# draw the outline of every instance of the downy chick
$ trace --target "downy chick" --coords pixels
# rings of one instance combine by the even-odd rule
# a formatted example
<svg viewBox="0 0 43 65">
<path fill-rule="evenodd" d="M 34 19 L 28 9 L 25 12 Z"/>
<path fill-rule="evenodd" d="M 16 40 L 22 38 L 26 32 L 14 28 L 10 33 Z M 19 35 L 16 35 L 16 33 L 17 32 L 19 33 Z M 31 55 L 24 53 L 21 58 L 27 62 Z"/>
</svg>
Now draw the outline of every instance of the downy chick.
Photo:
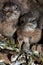
<svg viewBox="0 0 43 65">
<path fill-rule="evenodd" d="M 17 32 L 18 38 L 19 46 L 21 47 L 24 41 L 25 44 L 23 45 L 26 47 L 22 47 L 26 49 L 24 50 L 27 51 L 27 47 L 29 50 L 30 42 L 33 43 L 37 43 L 41 38 L 41 30 L 37 27 L 37 23 L 38 17 L 37 16 L 33 16 L 35 15 L 30 12 L 26 14 L 22 17 L 21 18 L 19 22 L 22 24 L 20 25 L 19 23 L 20 26 Z M 20 45 L 21 45 L 21 46 L 20 46 Z"/>
<path fill-rule="evenodd" d="M 2 10 L 5 15 L 5 20 L 1 22 L 0 23 L 0 33 L 1 33 L 6 36 L 11 37 L 13 35 L 17 28 L 16 25 L 18 21 L 19 15 L 20 17 L 20 12 L 19 7 L 15 4 L 11 2 L 10 3 L 8 2 L 4 4 L 3 9 L 4 10 Z"/>
</svg>

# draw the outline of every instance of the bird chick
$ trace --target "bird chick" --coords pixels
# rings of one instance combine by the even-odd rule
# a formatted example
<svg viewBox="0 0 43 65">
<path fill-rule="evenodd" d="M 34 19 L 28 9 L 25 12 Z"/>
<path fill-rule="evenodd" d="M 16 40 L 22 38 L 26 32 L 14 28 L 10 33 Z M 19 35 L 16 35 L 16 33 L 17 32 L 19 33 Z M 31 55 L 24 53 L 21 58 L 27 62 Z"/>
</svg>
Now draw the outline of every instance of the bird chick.
<svg viewBox="0 0 43 65">
<path fill-rule="evenodd" d="M 21 16 L 22 20 L 21 18 L 19 22 L 21 23 L 20 27 L 17 32 L 19 45 L 21 48 L 20 44 L 21 46 L 24 41 L 25 45 L 24 43 L 25 48 L 24 46 L 26 52 L 28 47 L 28 51 L 29 49 L 30 43 L 37 43 L 41 38 L 41 31 L 37 26 L 37 20 L 38 18 L 33 16 L 35 15 L 31 13 L 28 14 L 25 14 L 22 18 Z"/>
<path fill-rule="evenodd" d="M 3 13 L 5 14 L 5 18 L 7 18 L 2 22 L 0 22 L 0 29 L 1 31 L 0 32 L 4 35 L 10 37 L 13 35 L 17 28 L 16 25 L 18 21 L 19 15 L 20 17 L 20 12 L 19 7 L 15 4 L 11 2 L 9 3 L 10 2 L 6 3 L 5 4 L 3 7 Z"/>
</svg>

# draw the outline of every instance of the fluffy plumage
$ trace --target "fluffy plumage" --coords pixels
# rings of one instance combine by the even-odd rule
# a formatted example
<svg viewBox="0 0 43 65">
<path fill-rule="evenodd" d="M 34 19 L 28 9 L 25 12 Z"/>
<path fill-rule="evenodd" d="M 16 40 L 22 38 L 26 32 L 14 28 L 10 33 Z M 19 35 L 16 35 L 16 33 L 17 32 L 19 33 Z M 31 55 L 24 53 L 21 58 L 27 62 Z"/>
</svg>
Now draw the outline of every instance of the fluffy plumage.
<svg viewBox="0 0 43 65">
<path fill-rule="evenodd" d="M 5 35 L 5 36 L 9 36 L 9 37 L 13 35 L 17 28 L 16 25 L 18 21 L 18 19 L 20 15 L 20 11 L 18 7 L 18 6 L 13 3 L 5 3 L 4 7 L 3 5 L 3 11 L 2 9 L 3 14 L 5 14 L 5 19 L 4 21 L 0 22 L 0 29 L 1 33 Z M 4 16 L 4 15 L 3 15 L 3 16 Z"/>
<path fill-rule="evenodd" d="M 27 47 L 24 49 L 28 49 L 26 48 L 30 49 L 29 48 L 30 43 L 37 43 L 41 38 L 41 29 L 37 27 L 37 15 L 35 18 L 34 15 L 35 14 L 30 13 L 26 14 L 22 17 L 21 18 L 19 22 L 21 23 L 19 24 L 20 26 L 18 30 L 17 32 L 18 38 L 17 39 L 19 43 L 20 48 L 23 42 L 27 45 L 24 45 Z M 20 25 L 20 24 L 21 24 L 22 25 Z"/>
</svg>

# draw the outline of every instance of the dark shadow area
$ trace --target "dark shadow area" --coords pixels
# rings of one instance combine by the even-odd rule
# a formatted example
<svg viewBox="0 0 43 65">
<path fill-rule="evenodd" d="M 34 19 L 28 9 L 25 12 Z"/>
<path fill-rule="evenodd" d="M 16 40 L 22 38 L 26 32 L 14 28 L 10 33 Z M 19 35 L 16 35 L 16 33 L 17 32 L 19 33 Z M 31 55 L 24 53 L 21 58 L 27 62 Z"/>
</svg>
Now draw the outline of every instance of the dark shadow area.
<svg viewBox="0 0 43 65">
<path fill-rule="evenodd" d="M 43 28 L 42 30 L 42 34 L 41 39 L 38 43 L 39 44 L 43 44 Z"/>
</svg>

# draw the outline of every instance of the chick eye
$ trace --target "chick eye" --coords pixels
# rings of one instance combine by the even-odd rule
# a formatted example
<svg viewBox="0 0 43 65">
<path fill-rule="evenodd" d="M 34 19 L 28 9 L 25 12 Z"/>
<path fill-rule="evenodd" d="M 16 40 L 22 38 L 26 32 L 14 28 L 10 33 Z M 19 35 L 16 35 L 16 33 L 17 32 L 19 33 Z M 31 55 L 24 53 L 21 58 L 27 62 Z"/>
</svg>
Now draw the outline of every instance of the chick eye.
<svg viewBox="0 0 43 65">
<path fill-rule="evenodd" d="M 15 4 L 15 9 L 17 9 L 17 6 Z"/>
<path fill-rule="evenodd" d="M 30 22 L 34 24 L 36 23 L 36 19 L 35 18 L 30 21 Z"/>
</svg>

